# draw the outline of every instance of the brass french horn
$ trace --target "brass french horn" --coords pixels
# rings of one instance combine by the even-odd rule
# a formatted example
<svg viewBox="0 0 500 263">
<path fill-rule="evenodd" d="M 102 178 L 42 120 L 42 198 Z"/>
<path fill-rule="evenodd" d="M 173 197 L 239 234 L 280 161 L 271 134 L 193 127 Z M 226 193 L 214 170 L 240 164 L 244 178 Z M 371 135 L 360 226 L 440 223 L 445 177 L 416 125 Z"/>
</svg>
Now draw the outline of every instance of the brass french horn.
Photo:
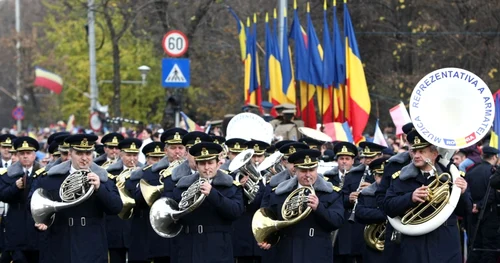
<svg viewBox="0 0 500 263">
<path fill-rule="evenodd" d="M 142 179 L 140 180 L 140 184 L 139 184 L 141 192 L 146 202 L 149 206 L 152 206 L 155 201 L 162 195 L 164 188 L 162 178 L 166 177 L 171 175 L 174 169 L 175 168 L 181 164 L 184 160 L 175 160 L 165 169 L 161 170 L 159 174 L 159 185 L 153 185 L 149 184 L 146 180 Z"/>
<path fill-rule="evenodd" d="M 310 214 L 312 210 L 307 203 L 307 198 L 309 194 L 315 194 L 315 191 L 312 185 L 295 189 L 292 193 L 290 193 L 284 202 L 281 211 L 283 221 L 279 221 L 274 213 L 269 208 L 259 208 L 254 215 L 252 221 L 252 231 L 257 243 L 265 242 L 269 244 L 274 245 L 279 242 L 280 237 L 278 233 L 279 230 L 297 223 L 304 219 Z"/>
<path fill-rule="evenodd" d="M 31 213 L 35 223 L 39 223 L 51 226 L 55 218 L 55 213 L 61 210 L 79 205 L 88 199 L 93 194 L 95 187 L 89 183 L 87 176 L 90 171 L 86 170 L 77 170 L 65 178 L 60 187 L 59 191 L 59 195 L 62 201 L 62 202 L 53 201 L 49 197 L 47 191 L 41 188 L 36 189 L 31 198 L 30 207 Z"/>
<path fill-rule="evenodd" d="M 385 234 L 387 221 L 383 223 L 379 224 L 374 224 L 366 225 L 364 229 L 364 239 L 368 246 L 375 250 L 379 251 L 383 251 L 384 250 L 385 240 Z"/>
<path fill-rule="evenodd" d="M 181 199 L 179 203 L 172 199 L 171 198 L 163 197 L 154 202 L 151 207 L 149 216 L 151 225 L 154 231 L 160 236 L 166 238 L 172 238 L 178 235 L 183 230 L 183 225 L 177 223 L 177 221 L 187 214 L 193 211 L 202 204 L 206 197 L 200 190 L 200 186 L 209 180 L 200 177 L 197 181 L 190 185 L 188 189 L 181 194 Z"/>
<path fill-rule="evenodd" d="M 135 167 L 131 168 L 128 168 L 124 170 L 117 176 L 116 183 L 116 187 L 118 188 L 119 194 L 123 204 L 123 207 L 118 216 L 123 219 L 130 219 L 133 213 L 133 209 L 135 206 L 135 200 L 128 191 L 125 187 L 126 180 L 130 177 L 131 173 L 137 168 Z"/>
</svg>

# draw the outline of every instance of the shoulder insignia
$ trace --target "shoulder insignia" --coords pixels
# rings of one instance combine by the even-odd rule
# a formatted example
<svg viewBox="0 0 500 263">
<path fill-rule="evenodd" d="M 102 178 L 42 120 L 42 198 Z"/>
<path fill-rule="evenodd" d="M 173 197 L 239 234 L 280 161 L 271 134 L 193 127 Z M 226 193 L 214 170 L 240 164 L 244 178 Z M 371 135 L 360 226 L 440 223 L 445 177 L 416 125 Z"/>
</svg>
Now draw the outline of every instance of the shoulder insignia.
<svg viewBox="0 0 500 263">
<path fill-rule="evenodd" d="M 332 187 L 334 191 L 339 192 L 341 191 L 341 188 L 337 186 L 334 186 Z"/>
<path fill-rule="evenodd" d="M 463 171 L 459 171 L 459 173 L 461 177 L 465 177 L 466 175 L 467 174 Z"/>
<path fill-rule="evenodd" d="M 271 191 L 275 192 L 274 191 L 278 188 L 276 187 L 274 187 L 274 189 L 273 187 Z"/>
<path fill-rule="evenodd" d="M 152 167 L 152 164 L 145 166 L 142 170 L 144 171 Z"/>
<path fill-rule="evenodd" d="M 327 182 L 329 179 L 329 177 L 323 176 L 323 177 Z"/>
<path fill-rule="evenodd" d="M 7 173 L 7 168 L 0 168 L 0 175 L 3 175 Z"/>
<path fill-rule="evenodd" d="M 398 171 L 396 172 L 392 175 L 392 179 L 394 179 L 398 178 L 401 172 L 402 171 Z"/>
<path fill-rule="evenodd" d="M 228 170 L 220 169 L 219 168 L 220 171 L 226 174 L 229 174 L 229 171 Z"/>
<path fill-rule="evenodd" d="M 108 174 L 108 178 L 112 179 L 113 181 L 116 177 L 116 176 L 109 173 Z"/>
<path fill-rule="evenodd" d="M 45 174 L 45 167 L 43 167 L 41 168 L 36 171 L 35 172 L 33 178 L 35 178 L 42 175 L 44 172 Z"/>
<path fill-rule="evenodd" d="M 234 179 L 233 184 L 236 186 L 241 186 L 240 182 L 235 180 Z"/>
</svg>

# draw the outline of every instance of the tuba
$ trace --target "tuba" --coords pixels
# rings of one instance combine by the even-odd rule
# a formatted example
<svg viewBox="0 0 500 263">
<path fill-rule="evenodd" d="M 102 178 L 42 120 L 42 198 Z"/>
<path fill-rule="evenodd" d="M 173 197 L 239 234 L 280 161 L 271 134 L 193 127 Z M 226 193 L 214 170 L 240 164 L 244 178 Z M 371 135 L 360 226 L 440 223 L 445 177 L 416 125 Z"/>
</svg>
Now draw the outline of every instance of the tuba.
<svg viewBox="0 0 500 263">
<path fill-rule="evenodd" d="M 312 185 L 310 186 L 306 186 L 296 189 L 291 193 L 289 195 L 284 202 L 281 211 L 283 221 L 279 221 L 273 212 L 267 208 L 259 208 L 254 215 L 252 221 L 252 231 L 255 238 L 258 243 L 265 242 L 274 245 L 279 241 L 280 237 L 277 231 L 286 227 L 296 224 L 308 216 L 312 210 L 307 203 L 307 198 L 309 194 L 315 194 L 315 191 Z"/>
<path fill-rule="evenodd" d="M 117 176 L 116 183 L 116 187 L 118 188 L 119 194 L 123 204 L 123 207 L 121 211 L 118 215 L 121 219 L 128 219 L 132 216 L 133 212 L 133 208 L 135 207 L 135 199 L 133 198 L 125 187 L 126 180 L 130 177 L 131 173 L 137 168 L 135 167 L 131 168 L 128 168 L 124 170 Z"/>
<path fill-rule="evenodd" d="M 183 162 L 185 160 L 175 160 L 165 169 L 161 170 L 159 174 L 159 184 L 157 185 L 153 185 L 149 184 L 146 180 L 142 179 L 140 181 L 140 189 L 143 196 L 147 204 L 151 207 L 156 200 L 160 197 L 164 189 L 162 178 L 164 178 L 171 175 L 174 169 L 175 168 Z"/>
<path fill-rule="evenodd" d="M 445 167 L 449 167 L 450 173 L 439 174 L 430 160 L 424 160 L 434 169 L 435 179 L 428 186 L 429 193 L 426 202 L 420 204 L 406 212 L 402 217 L 388 218 L 389 223 L 398 231 L 406 235 L 413 236 L 423 235 L 433 231 L 443 224 L 455 210 L 461 194 L 460 188 L 454 184 L 455 180 L 460 177 L 459 171 L 455 165 L 449 165 L 449 161 L 454 150 L 473 145 L 482 139 L 490 128 L 493 122 L 494 116 L 493 98 L 490 90 L 484 81 L 471 72 L 457 68 L 443 68 L 430 73 L 420 80 L 417 84 L 412 93 L 409 105 L 411 119 L 417 132 L 423 138 L 437 147 L 441 157 L 438 162 Z"/>
<path fill-rule="evenodd" d="M 375 250 L 382 252 L 384 250 L 386 226 L 387 222 L 383 222 L 385 223 L 378 224 L 374 224 L 366 225 L 364 229 L 364 239 L 368 246 Z"/>
<path fill-rule="evenodd" d="M 30 208 L 32 216 L 35 222 L 49 226 L 51 226 L 55 218 L 55 213 L 63 209 L 76 206 L 82 203 L 86 200 L 93 194 L 95 187 L 89 183 L 87 175 L 91 171 L 85 170 L 77 170 L 65 178 L 60 187 L 59 191 L 59 195 L 62 201 L 63 202 L 59 202 L 51 200 L 47 191 L 41 188 L 36 189 L 32 196 L 30 204 Z"/>
<path fill-rule="evenodd" d="M 260 174 L 255 166 L 252 162 L 252 157 L 254 153 L 254 149 L 247 149 L 238 154 L 231 162 L 229 166 L 229 171 L 232 173 L 239 170 L 234 179 L 239 182 L 241 175 L 250 177 L 245 184 L 243 189 L 245 196 L 250 200 L 247 202 L 251 203 L 255 198 L 258 192 L 260 187 L 259 182 L 261 178 Z"/>
<path fill-rule="evenodd" d="M 179 203 L 172 199 L 171 198 L 163 197 L 154 202 L 151 207 L 149 217 L 152 228 L 158 235 L 164 238 L 172 238 L 178 235 L 183 230 L 183 225 L 177 223 L 178 220 L 185 215 L 193 211 L 201 205 L 205 199 L 207 197 L 200 192 L 200 187 L 203 183 L 208 182 L 208 179 L 200 177 L 197 181 L 190 185 L 188 189 L 181 194 L 181 199 Z"/>
</svg>

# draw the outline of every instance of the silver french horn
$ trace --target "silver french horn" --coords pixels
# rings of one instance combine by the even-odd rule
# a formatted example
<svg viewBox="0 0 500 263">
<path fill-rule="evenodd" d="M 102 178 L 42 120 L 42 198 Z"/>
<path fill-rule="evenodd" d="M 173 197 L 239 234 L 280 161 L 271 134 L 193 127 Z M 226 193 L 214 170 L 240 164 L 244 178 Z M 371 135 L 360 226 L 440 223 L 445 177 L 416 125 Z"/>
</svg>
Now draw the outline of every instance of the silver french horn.
<svg viewBox="0 0 500 263">
<path fill-rule="evenodd" d="M 206 197 L 200 190 L 200 186 L 205 182 L 208 182 L 208 179 L 200 177 L 197 181 L 190 185 L 188 189 L 181 194 L 181 199 L 179 203 L 172 199 L 171 198 L 163 197 L 154 202 L 151 207 L 149 216 L 151 225 L 154 231 L 160 236 L 164 238 L 172 238 L 178 235 L 183 230 L 183 225 L 176 223 L 180 218 L 193 211 L 201 205 Z"/>
<path fill-rule="evenodd" d="M 51 226 L 55 218 L 55 213 L 63 209 L 76 206 L 82 203 L 92 195 L 95 189 L 94 186 L 89 183 L 87 176 L 90 171 L 88 170 L 77 170 L 68 176 L 62 183 L 59 190 L 59 195 L 62 201 L 61 202 L 54 201 L 49 198 L 47 191 L 41 188 L 36 189 L 32 196 L 30 207 L 31 213 L 35 223 L 39 223 Z"/>
</svg>

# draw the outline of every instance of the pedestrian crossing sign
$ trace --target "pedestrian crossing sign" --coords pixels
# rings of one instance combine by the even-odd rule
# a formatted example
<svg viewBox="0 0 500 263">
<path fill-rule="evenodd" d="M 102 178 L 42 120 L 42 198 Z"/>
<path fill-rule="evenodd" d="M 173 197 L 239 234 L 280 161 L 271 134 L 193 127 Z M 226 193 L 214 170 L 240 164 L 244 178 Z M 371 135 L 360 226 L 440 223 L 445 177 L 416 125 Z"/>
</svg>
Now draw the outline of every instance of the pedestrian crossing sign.
<svg viewBox="0 0 500 263">
<path fill-rule="evenodd" d="M 190 60 L 182 58 L 181 59 L 167 58 L 162 59 L 162 86 L 169 88 L 187 88 L 190 84 Z"/>
</svg>

